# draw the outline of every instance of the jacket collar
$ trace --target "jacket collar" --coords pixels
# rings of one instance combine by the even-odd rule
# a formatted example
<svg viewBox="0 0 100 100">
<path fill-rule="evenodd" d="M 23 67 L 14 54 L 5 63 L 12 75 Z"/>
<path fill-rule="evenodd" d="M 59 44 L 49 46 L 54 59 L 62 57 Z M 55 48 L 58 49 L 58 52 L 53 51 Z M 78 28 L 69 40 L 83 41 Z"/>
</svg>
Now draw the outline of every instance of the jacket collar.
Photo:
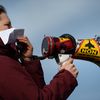
<svg viewBox="0 0 100 100">
<path fill-rule="evenodd" d="M 0 55 L 3 55 L 8 56 L 14 59 L 18 59 L 18 55 L 17 50 L 15 44 L 16 43 L 8 44 L 4 45 L 4 44 L 1 38 L 0 39 Z"/>
</svg>

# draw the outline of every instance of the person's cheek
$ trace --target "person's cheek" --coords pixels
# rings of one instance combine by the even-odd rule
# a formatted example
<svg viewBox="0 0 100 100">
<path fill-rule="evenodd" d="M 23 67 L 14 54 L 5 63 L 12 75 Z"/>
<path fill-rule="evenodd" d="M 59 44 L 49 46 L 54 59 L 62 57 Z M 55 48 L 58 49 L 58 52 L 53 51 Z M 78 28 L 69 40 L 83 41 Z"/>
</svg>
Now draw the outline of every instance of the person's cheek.
<svg viewBox="0 0 100 100">
<path fill-rule="evenodd" d="M 0 22 L 0 31 L 8 29 L 8 26 L 6 25 L 2 25 Z"/>
<path fill-rule="evenodd" d="M 9 29 L 9 28 L 6 24 L 3 28 L 4 30 Z"/>
</svg>

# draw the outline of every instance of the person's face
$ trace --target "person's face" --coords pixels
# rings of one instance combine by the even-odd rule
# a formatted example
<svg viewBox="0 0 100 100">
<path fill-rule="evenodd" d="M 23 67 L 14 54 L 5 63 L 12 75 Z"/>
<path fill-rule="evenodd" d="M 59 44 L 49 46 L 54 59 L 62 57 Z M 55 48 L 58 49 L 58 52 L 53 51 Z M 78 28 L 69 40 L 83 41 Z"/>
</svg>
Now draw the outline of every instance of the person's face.
<svg viewBox="0 0 100 100">
<path fill-rule="evenodd" d="M 2 12 L 0 15 L 0 31 L 5 30 L 11 28 L 11 25 L 10 20 L 7 15 L 6 13 Z"/>
</svg>

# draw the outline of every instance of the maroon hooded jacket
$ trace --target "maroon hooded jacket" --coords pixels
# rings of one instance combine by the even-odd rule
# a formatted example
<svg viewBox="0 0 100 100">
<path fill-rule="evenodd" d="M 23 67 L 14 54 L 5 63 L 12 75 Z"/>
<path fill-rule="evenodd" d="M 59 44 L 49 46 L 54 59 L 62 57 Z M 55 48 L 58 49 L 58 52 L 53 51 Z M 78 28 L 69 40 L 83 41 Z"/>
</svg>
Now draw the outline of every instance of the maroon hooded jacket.
<svg viewBox="0 0 100 100">
<path fill-rule="evenodd" d="M 43 71 L 41 67 L 41 64 L 39 60 L 34 60 L 29 62 L 24 61 L 23 64 L 20 64 L 17 59 L 15 51 L 11 47 L 13 46 L 5 46 L 0 38 L 0 100 L 66 100 L 68 97 L 72 92 L 77 85 L 77 81 L 76 80 L 71 73 L 65 70 L 63 70 L 57 73 L 51 81 L 50 84 L 46 85 L 44 81 Z"/>
</svg>

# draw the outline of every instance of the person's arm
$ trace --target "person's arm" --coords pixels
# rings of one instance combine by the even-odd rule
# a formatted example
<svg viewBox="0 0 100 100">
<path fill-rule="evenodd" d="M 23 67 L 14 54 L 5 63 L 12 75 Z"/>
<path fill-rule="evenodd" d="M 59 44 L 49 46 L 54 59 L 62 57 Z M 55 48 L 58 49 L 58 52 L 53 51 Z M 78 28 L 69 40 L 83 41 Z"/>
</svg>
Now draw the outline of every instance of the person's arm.
<svg viewBox="0 0 100 100">
<path fill-rule="evenodd" d="M 50 84 L 45 86 L 42 91 L 43 95 L 44 95 L 44 99 L 42 100 L 66 100 L 73 91 L 77 85 L 77 80 L 76 79 L 69 71 L 65 70 L 61 70 L 60 72 L 55 75 L 53 79 L 50 83 Z"/>
<path fill-rule="evenodd" d="M 31 61 L 31 63 L 27 62 L 27 68 L 29 69 L 27 69 L 31 74 L 33 78 L 33 79 L 38 87 L 40 88 L 39 95 L 40 93 L 40 100 L 41 100 L 41 96 L 43 96 L 43 100 L 64 100 L 69 97 L 69 96 L 77 85 L 77 81 L 75 77 L 77 77 L 77 73 L 73 64 L 71 63 L 73 63 L 73 59 L 68 59 L 68 61 L 63 65 L 62 65 L 60 70 L 54 77 L 50 83 L 51 84 L 45 85 L 43 81 L 44 79 L 44 78 L 40 76 L 43 76 L 37 73 L 34 72 L 37 72 L 38 66 L 39 64 L 40 66 L 40 62 L 38 61 L 37 60 L 32 63 Z M 34 77 L 34 73 L 36 74 Z M 37 64 L 37 68 L 36 66 Z M 65 69 L 66 67 L 66 71 Z M 73 72 L 74 71 L 76 72 Z M 41 80 L 38 80 L 39 79 Z"/>
</svg>

